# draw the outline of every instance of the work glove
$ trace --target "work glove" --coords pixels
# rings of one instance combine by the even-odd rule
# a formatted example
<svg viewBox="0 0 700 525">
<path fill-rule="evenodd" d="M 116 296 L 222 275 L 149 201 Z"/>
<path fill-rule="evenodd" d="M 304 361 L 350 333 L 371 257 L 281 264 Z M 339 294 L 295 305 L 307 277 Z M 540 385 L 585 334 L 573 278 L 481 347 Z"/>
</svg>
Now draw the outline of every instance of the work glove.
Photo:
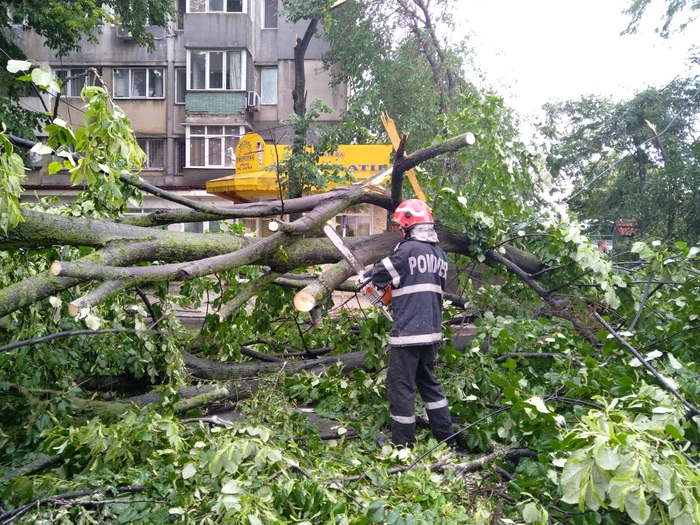
<svg viewBox="0 0 700 525">
<path fill-rule="evenodd" d="M 358 288 L 362 288 L 367 285 L 370 281 L 370 277 L 366 276 L 364 271 L 357 274 L 357 282 Z"/>
</svg>

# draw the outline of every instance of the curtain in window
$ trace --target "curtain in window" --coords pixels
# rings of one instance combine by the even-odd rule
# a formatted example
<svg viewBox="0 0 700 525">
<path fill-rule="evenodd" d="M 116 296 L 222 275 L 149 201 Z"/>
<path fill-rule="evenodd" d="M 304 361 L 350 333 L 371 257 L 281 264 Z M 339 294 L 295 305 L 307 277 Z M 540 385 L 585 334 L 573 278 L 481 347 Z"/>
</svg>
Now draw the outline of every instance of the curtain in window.
<svg viewBox="0 0 700 525">
<path fill-rule="evenodd" d="M 278 0 L 265 0 L 264 28 L 277 28 L 278 26 L 277 13 L 278 15 Z"/>
<path fill-rule="evenodd" d="M 208 138 L 208 144 L 209 148 L 207 165 L 212 166 L 219 166 L 223 165 L 222 158 L 222 139 L 218 137 L 216 138 Z"/>
<path fill-rule="evenodd" d="M 146 97 L 147 95 L 146 91 L 147 71 L 145 70 L 131 70 L 131 97 Z"/>
<path fill-rule="evenodd" d="M 261 86 L 262 84 L 261 103 L 264 104 L 277 104 L 277 68 L 263 68 L 262 73 Z"/>
<path fill-rule="evenodd" d="M 204 137 L 192 137 L 190 140 L 190 159 L 189 166 L 205 166 L 205 141 Z"/>
<path fill-rule="evenodd" d="M 206 62 L 207 52 L 203 51 L 192 51 L 190 54 L 190 64 L 191 68 L 190 77 L 190 89 L 205 89 L 206 87 L 205 80 L 206 82 Z"/>
<path fill-rule="evenodd" d="M 129 97 L 129 69 L 114 69 L 113 76 L 113 81 L 114 97 Z"/>
<path fill-rule="evenodd" d="M 208 0 L 208 11 L 211 12 L 222 12 L 223 10 L 224 0 Z"/>
<path fill-rule="evenodd" d="M 223 87 L 224 52 L 209 52 L 209 89 L 222 89 Z"/>
<path fill-rule="evenodd" d="M 189 12 L 194 13 L 202 13 L 206 11 L 206 0 L 189 0 Z"/>
<path fill-rule="evenodd" d="M 225 166 L 230 167 L 235 169 L 236 164 L 235 149 L 238 141 L 238 137 L 226 136 L 225 139 Z"/>
<path fill-rule="evenodd" d="M 181 104 L 185 104 L 186 88 L 186 69 L 176 69 L 176 103 Z"/>
<path fill-rule="evenodd" d="M 148 80 L 149 97 L 163 97 L 163 80 L 164 76 L 163 73 L 163 69 L 149 69 L 148 72 L 149 77 Z"/>
<path fill-rule="evenodd" d="M 148 166 L 151 168 L 159 168 L 161 169 L 165 167 L 165 141 L 162 139 L 152 139 L 149 141 L 148 162 Z"/>
<path fill-rule="evenodd" d="M 71 97 L 80 97 L 82 89 L 86 84 L 86 69 L 72 69 L 68 71 L 69 76 L 78 77 L 72 79 L 68 81 L 68 86 L 67 95 Z M 85 75 L 83 76 L 77 76 L 79 75 Z"/>
<path fill-rule="evenodd" d="M 229 51 L 227 54 L 227 76 L 226 89 L 231 89 L 238 90 L 243 89 L 242 72 L 242 53 L 239 51 Z"/>
</svg>

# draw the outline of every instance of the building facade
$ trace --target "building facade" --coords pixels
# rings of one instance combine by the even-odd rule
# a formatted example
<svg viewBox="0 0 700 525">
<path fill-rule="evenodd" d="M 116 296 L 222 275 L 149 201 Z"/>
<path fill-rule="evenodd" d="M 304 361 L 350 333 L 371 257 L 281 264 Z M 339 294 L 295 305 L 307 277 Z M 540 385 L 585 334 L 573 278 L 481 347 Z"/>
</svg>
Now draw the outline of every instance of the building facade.
<svg viewBox="0 0 700 525">
<path fill-rule="evenodd" d="M 169 29 L 151 28 L 156 48 L 151 52 L 135 43 L 128 32 L 116 26 L 105 26 L 98 43 L 83 42 L 81 50 L 59 59 L 45 46 L 41 37 L 18 26 L 13 28 L 13 38 L 29 59 L 49 66 L 65 82 L 58 114 L 73 126 L 82 123 L 80 92 L 86 83 L 100 82 L 96 75 L 84 74 L 90 68 L 96 68 L 105 86 L 129 117 L 138 140 L 148 159 L 141 176 L 153 184 L 209 204 L 221 204 L 222 200 L 204 191 L 206 181 L 230 175 L 234 171 L 236 145 L 244 134 L 255 131 L 271 143 L 289 142 L 290 128 L 282 124 L 293 111 L 291 94 L 294 84 L 293 48 L 297 35 L 304 35 L 308 21 L 293 25 L 278 15 L 280 0 L 177 0 L 182 19 Z M 328 74 L 321 71 L 324 42 L 314 37 L 306 54 L 307 101 L 322 99 L 334 112 L 321 116 L 321 122 L 332 123 L 339 121 L 341 112 L 346 106 L 345 86 L 330 87 Z M 67 174 L 49 175 L 39 162 L 36 169 L 28 174 L 26 189 L 40 196 L 58 194 L 68 198 L 73 191 Z M 143 211 L 174 206 L 155 198 L 146 198 Z M 28 98 L 22 101 L 24 105 L 41 111 L 39 99 Z"/>
</svg>

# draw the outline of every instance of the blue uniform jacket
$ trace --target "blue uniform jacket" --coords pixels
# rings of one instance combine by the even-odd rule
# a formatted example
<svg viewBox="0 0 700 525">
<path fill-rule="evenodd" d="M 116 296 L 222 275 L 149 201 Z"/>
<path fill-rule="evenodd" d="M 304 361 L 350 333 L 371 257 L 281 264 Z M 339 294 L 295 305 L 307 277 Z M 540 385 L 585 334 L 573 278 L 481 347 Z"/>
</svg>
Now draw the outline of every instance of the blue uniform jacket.
<svg viewBox="0 0 700 525">
<path fill-rule="evenodd" d="M 389 343 L 393 346 L 414 346 L 434 343 L 442 341 L 442 298 L 446 283 L 448 265 L 445 254 L 437 245 L 427 242 L 408 240 L 399 244 L 392 255 L 381 260 L 366 274 L 377 287 L 384 288 L 390 283 L 392 287 L 393 328 L 390 334 Z"/>
</svg>

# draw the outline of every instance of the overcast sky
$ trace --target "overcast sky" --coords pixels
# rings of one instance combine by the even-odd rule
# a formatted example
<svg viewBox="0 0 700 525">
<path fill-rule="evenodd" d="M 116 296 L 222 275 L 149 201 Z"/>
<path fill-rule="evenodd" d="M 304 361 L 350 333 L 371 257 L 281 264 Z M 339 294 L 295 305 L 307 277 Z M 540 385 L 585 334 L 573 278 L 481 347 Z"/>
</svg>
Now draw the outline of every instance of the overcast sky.
<svg viewBox="0 0 700 525">
<path fill-rule="evenodd" d="M 458 34 L 472 33 L 471 45 L 475 50 L 477 63 L 486 73 L 488 81 L 497 86 L 509 105 L 524 113 L 536 114 L 544 102 L 571 99 L 589 93 L 624 98 L 644 89 L 647 85 L 664 86 L 675 77 L 689 73 L 688 52 L 692 38 L 700 32 L 700 21 L 690 26 L 686 32 L 666 40 L 653 33 L 665 2 L 656 0 L 656 12 L 650 11 L 646 17 L 640 34 L 620 36 L 620 32 L 626 28 L 629 18 L 621 13 L 630 0 L 460 0 L 455 19 L 459 24 Z"/>
</svg>

